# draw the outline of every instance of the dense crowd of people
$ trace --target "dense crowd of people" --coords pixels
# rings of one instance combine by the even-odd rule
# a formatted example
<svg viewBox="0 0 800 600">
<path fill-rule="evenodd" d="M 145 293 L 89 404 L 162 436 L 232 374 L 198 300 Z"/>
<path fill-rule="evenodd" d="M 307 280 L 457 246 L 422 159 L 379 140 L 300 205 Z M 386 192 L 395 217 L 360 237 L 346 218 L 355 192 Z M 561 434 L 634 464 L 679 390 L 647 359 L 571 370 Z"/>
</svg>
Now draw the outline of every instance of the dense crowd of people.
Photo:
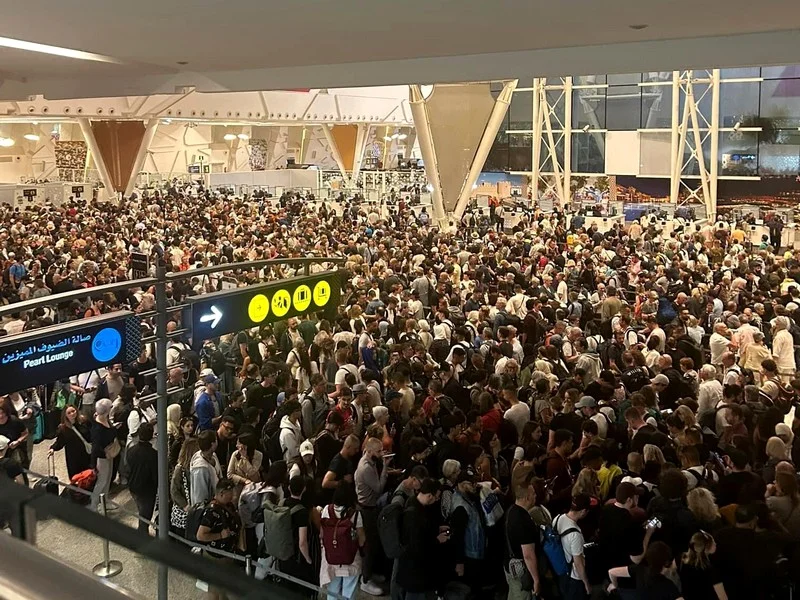
<svg viewBox="0 0 800 600">
<path fill-rule="evenodd" d="M 270 567 L 349 599 L 356 591 L 411 600 L 434 597 L 585 598 L 612 594 L 624 599 L 787 599 L 794 585 L 800 526 L 798 479 L 796 350 L 800 345 L 800 253 L 766 243 L 753 247 L 742 223 L 709 223 L 676 228 L 669 236 L 636 222 L 604 232 L 558 213 L 529 212 L 511 232 L 491 211 L 475 210 L 443 231 L 414 203 L 399 198 L 386 213 L 357 201 L 343 202 L 340 211 L 293 197 L 244 199 L 170 189 L 114 207 L 72 204 L 2 212 L 3 299 L 8 302 L 76 289 L 131 279 L 129 254 L 144 253 L 175 271 L 263 258 L 340 257 L 342 302 L 335 315 L 310 314 L 210 340 L 171 339 L 168 349 L 170 406 L 161 416 L 146 397 L 155 389 L 153 348 L 145 347 L 136 362 L 78 375 L 49 389 L 42 399 L 23 389 L 0 403 L 0 471 L 20 479 L 34 446 L 27 442 L 37 404 L 50 411 L 59 406 L 63 417 L 49 452 L 64 451 L 70 478 L 93 472 L 95 499 L 118 477 L 135 498 L 145 533 L 154 511 L 159 458 L 152 445 L 156 419 L 168 420 L 172 532 L 209 548 L 258 557 L 262 576 Z M 3 324 L 6 335 L 123 308 L 140 312 L 154 308 L 152 289 L 132 289 L 14 315 Z M 170 307 L 189 296 L 295 274 L 289 265 L 259 269 L 237 266 L 217 274 L 173 282 L 168 291 Z M 170 316 L 169 332 L 183 328 L 179 310 Z"/>
</svg>

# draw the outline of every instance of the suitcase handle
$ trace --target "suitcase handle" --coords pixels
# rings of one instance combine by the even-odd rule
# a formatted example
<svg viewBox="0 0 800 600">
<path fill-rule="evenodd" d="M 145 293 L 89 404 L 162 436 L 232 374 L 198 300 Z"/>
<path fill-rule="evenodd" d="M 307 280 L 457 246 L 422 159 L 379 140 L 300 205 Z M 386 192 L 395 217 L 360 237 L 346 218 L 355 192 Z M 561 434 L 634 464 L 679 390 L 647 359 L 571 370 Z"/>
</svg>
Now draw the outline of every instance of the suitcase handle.
<svg viewBox="0 0 800 600">
<path fill-rule="evenodd" d="M 55 459 L 53 455 L 48 455 L 48 459 L 47 463 L 48 469 L 48 476 L 55 479 L 56 475 L 55 464 Z"/>
</svg>

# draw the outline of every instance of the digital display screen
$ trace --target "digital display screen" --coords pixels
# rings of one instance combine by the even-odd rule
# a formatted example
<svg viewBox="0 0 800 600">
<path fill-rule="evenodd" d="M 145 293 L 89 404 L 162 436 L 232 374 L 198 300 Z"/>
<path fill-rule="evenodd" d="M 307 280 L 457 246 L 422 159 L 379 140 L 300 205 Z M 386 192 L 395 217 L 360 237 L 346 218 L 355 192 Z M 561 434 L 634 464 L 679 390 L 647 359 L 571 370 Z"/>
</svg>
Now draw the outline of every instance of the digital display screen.
<svg viewBox="0 0 800 600">
<path fill-rule="evenodd" d="M 129 310 L 117 313 L 84 319 L 0 338 L 0 394 L 6 394 L 33 386 L 52 382 L 78 374 L 87 372 L 115 363 L 128 364 L 139 356 L 141 345 L 141 331 L 139 319 Z"/>
</svg>

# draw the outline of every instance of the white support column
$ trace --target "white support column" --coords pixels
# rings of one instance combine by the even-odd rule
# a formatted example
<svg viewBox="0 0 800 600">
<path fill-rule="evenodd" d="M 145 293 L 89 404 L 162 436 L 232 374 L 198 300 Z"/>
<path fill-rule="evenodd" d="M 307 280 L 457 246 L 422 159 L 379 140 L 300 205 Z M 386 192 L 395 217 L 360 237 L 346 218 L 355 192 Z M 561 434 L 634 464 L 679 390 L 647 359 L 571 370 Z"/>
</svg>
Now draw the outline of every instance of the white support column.
<svg viewBox="0 0 800 600">
<path fill-rule="evenodd" d="M 108 200 L 113 201 L 118 201 L 118 195 L 114 188 L 114 186 L 97 143 L 96 139 L 92 130 L 90 120 L 86 117 L 79 117 L 77 120 L 94 162 L 101 180 L 105 188 Z"/>
<path fill-rule="evenodd" d="M 683 145 L 680 142 L 680 96 L 681 92 L 680 75 L 680 71 L 673 71 L 672 98 L 671 162 L 670 179 L 670 203 L 677 203 L 680 185 L 680 177 Z"/>
<path fill-rule="evenodd" d="M 470 170 L 464 183 L 454 212 L 455 220 L 460 221 L 466 209 L 472 194 L 472 187 L 477 181 L 505 116 L 510 105 L 513 92 L 519 80 L 513 80 L 505 83 L 503 89 L 496 100 L 482 137 L 472 162 Z"/>
<path fill-rule="evenodd" d="M 366 144 L 369 139 L 370 125 L 366 124 L 358 124 L 353 169 L 351 176 L 352 187 L 357 187 L 358 179 L 361 172 L 361 168 L 363 161 L 364 153 Z"/>
<path fill-rule="evenodd" d="M 694 96 L 693 85 L 690 78 L 687 88 L 687 104 L 689 107 L 693 131 L 695 156 L 697 161 L 700 174 L 701 185 L 703 192 L 707 213 L 709 208 L 710 194 L 708 175 L 705 163 L 705 157 L 703 152 L 702 141 L 697 113 L 697 107 Z"/>
<path fill-rule="evenodd" d="M 349 175 L 347 171 L 335 140 L 332 134 L 331 126 L 324 124 L 322 128 L 329 145 L 333 157 L 338 166 L 344 182 L 345 186 L 350 187 L 350 182 Z"/>
<path fill-rule="evenodd" d="M 554 186 L 560 201 L 562 210 L 565 205 L 565 199 L 563 195 L 563 186 L 561 176 L 561 168 L 558 161 L 557 148 L 553 132 L 551 120 L 552 110 L 547 99 L 545 86 L 541 86 L 541 101 L 543 114 L 543 118 L 547 135 L 548 149 L 553 170 L 555 182 Z"/>
<path fill-rule="evenodd" d="M 564 120 L 563 127 L 564 149 L 564 162 L 563 167 L 564 171 L 563 182 L 562 209 L 571 204 L 571 158 L 572 150 L 571 146 L 572 128 L 572 76 L 564 77 L 564 87 L 563 91 L 565 104 Z"/>
<path fill-rule="evenodd" d="M 720 91 L 720 69 L 712 69 L 712 96 L 711 100 L 712 104 L 711 121 L 709 129 L 710 141 L 710 195 L 707 201 L 707 218 L 711 221 L 715 221 L 717 210 L 718 188 L 719 147 Z"/>
<path fill-rule="evenodd" d="M 533 91 L 532 96 L 532 158 L 531 170 L 532 178 L 532 198 L 538 203 L 538 192 L 541 173 L 541 166 L 542 120 L 541 109 L 540 88 L 544 80 L 538 78 L 534 78 L 532 87 Z"/>
<path fill-rule="evenodd" d="M 440 228 L 444 229 L 447 224 L 442 195 L 437 161 L 425 104 L 425 100 L 419 85 L 409 85 L 410 96 L 409 102 L 419 142 L 420 150 L 423 159 L 425 172 L 432 187 L 431 198 L 434 216 Z"/>
<path fill-rule="evenodd" d="M 125 198 L 130 197 L 134 190 L 139 173 L 142 169 L 147 157 L 148 151 L 157 131 L 159 120 L 155 118 L 147 121 L 144 136 L 140 145 L 124 195 Z"/>
</svg>

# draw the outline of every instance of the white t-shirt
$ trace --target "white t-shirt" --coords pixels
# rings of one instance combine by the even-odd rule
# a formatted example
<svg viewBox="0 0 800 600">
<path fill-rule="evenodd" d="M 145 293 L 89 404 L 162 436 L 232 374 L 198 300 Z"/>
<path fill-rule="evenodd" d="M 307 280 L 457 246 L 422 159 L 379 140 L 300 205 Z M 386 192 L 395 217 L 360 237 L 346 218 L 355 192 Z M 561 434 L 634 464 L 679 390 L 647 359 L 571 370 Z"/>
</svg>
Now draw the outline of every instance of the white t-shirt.
<svg viewBox="0 0 800 600">
<path fill-rule="evenodd" d="M 571 579 L 580 580 L 573 558 L 584 554 L 584 537 L 580 530 L 577 523 L 564 514 L 556 517 L 553 521 L 553 526 L 560 534 L 569 529 L 574 528 L 578 530 L 562 536 L 561 541 L 566 560 L 572 563 L 571 572 Z"/>
<path fill-rule="evenodd" d="M 522 433 L 526 423 L 530 421 L 530 407 L 524 403 L 520 402 L 505 411 L 504 418 L 514 424 L 521 438 Z"/>
<path fill-rule="evenodd" d="M 96 399 L 96 392 L 103 378 L 106 374 L 106 369 L 103 368 L 89 372 L 70 377 L 70 382 L 74 385 L 76 385 L 90 391 L 85 392 L 82 398 L 82 405 L 94 405 Z"/>
<path fill-rule="evenodd" d="M 335 377 L 334 384 L 339 385 L 346 386 L 345 378 L 347 373 L 354 375 L 356 379 L 356 383 L 359 383 L 361 380 L 360 375 L 357 368 L 351 364 L 341 365 L 337 371 Z"/>
</svg>

